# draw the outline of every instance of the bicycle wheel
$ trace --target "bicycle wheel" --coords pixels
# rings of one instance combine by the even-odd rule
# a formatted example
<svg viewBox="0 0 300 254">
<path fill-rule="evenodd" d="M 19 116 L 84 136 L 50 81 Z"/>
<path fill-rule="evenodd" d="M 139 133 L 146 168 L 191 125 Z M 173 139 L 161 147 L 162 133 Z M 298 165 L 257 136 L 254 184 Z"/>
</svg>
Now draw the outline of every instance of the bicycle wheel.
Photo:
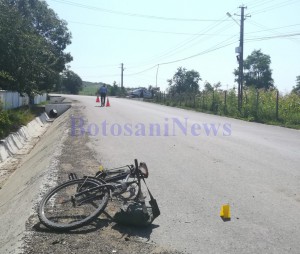
<svg viewBox="0 0 300 254">
<path fill-rule="evenodd" d="M 101 188 L 93 190 L 90 188 L 102 186 L 101 182 L 94 179 L 85 178 L 83 179 L 78 179 L 69 181 L 58 186 L 45 195 L 39 206 L 38 212 L 38 216 L 42 224 L 50 228 L 58 230 L 70 230 L 78 228 L 87 224 L 100 215 L 106 206 L 109 198 L 109 192 L 108 188 Z M 80 192 L 85 192 L 81 194 Z"/>
</svg>

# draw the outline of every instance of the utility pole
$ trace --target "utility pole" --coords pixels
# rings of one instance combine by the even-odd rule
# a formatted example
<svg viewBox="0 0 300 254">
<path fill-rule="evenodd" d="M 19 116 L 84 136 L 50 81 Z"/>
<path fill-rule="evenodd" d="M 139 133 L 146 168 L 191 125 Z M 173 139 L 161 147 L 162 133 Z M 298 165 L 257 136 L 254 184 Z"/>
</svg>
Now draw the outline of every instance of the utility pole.
<svg viewBox="0 0 300 254">
<path fill-rule="evenodd" d="M 244 35 L 244 9 L 247 7 L 242 6 L 238 7 L 241 8 L 241 13 L 240 32 L 240 45 L 239 64 L 239 86 L 238 93 L 239 91 L 238 106 L 239 110 L 241 110 L 243 101 L 243 62 L 243 53 Z"/>
<path fill-rule="evenodd" d="M 240 6 L 241 12 L 240 31 L 240 36 L 239 55 L 239 75 L 238 94 L 238 106 L 239 110 L 241 110 L 243 103 L 243 87 L 244 75 L 243 71 L 244 65 L 243 55 L 244 47 L 244 19 L 245 21 L 244 9 L 248 7 L 244 6 Z M 247 16 L 245 17 L 251 17 L 249 16 L 245 15 Z"/>
<path fill-rule="evenodd" d="M 157 65 L 156 78 L 156 89 L 157 87 L 157 82 L 158 76 L 159 64 Z"/>
<path fill-rule="evenodd" d="M 123 78 L 124 66 L 123 68 L 124 64 L 122 62 L 121 64 L 121 89 L 123 89 Z"/>
</svg>

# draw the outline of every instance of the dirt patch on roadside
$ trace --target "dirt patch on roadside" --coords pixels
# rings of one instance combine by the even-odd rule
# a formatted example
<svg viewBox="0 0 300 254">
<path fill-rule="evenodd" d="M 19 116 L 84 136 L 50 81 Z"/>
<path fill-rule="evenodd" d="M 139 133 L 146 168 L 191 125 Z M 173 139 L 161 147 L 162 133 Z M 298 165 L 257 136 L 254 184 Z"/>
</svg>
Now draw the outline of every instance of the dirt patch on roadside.
<svg viewBox="0 0 300 254">
<path fill-rule="evenodd" d="M 12 158 L 8 161 L 0 165 L 0 190 L 5 183 L 5 182 L 14 171 L 15 171 L 19 164 L 20 161 L 21 160 L 16 158 Z"/>
<path fill-rule="evenodd" d="M 33 214 L 28 220 L 26 224 L 27 234 L 24 240 L 25 244 L 23 252 L 27 254 L 32 253 L 87 253 L 93 254 L 106 253 L 150 253 L 154 254 L 163 253 L 182 253 L 175 250 L 172 250 L 166 247 L 160 246 L 151 241 L 151 234 L 154 229 L 160 226 L 154 224 L 144 228 L 124 227 L 116 224 L 103 214 L 99 218 L 89 225 L 66 233 L 61 233 L 50 230 L 40 224 L 37 214 Z M 97 158 L 95 158 L 94 152 L 90 150 L 86 144 L 88 143 L 88 136 L 72 136 L 69 134 L 64 144 L 62 154 L 59 159 L 57 172 L 59 183 L 66 181 L 70 172 L 74 172 L 80 177 L 87 175 L 93 175 L 97 172 L 99 165 Z M 78 115 L 84 115 L 80 106 L 75 104 L 71 109 L 71 114 Z M 114 208 L 114 204 L 112 204 L 105 209 L 110 214 Z"/>
</svg>

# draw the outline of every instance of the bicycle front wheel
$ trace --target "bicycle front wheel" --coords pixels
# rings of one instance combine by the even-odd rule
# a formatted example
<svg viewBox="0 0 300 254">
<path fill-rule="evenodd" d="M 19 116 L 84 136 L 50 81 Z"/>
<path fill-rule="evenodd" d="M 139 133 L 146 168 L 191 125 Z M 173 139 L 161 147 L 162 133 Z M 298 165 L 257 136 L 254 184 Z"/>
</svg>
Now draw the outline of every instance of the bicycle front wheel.
<svg viewBox="0 0 300 254">
<path fill-rule="evenodd" d="M 50 228 L 58 230 L 70 230 L 78 228 L 91 222 L 95 218 L 99 216 L 106 206 L 109 198 L 109 190 L 105 187 L 99 188 L 102 184 L 101 182 L 94 179 L 85 178 L 83 179 L 78 179 L 69 181 L 58 186 L 45 195 L 39 206 L 38 212 L 38 216 L 42 224 Z"/>
</svg>

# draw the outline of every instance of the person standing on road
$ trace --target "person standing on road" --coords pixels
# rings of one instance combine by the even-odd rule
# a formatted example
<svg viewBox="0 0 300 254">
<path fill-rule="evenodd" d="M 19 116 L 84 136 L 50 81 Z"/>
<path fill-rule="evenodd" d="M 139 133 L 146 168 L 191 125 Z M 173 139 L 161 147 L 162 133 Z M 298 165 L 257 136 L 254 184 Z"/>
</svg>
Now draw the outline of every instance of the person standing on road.
<svg viewBox="0 0 300 254">
<path fill-rule="evenodd" d="M 105 106 L 105 102 L 107 93 L 107 88 L 105 84 L 104 84 L 100 87 L 99 91 L 101 99 L 101 106 Z"/>
</svg>

